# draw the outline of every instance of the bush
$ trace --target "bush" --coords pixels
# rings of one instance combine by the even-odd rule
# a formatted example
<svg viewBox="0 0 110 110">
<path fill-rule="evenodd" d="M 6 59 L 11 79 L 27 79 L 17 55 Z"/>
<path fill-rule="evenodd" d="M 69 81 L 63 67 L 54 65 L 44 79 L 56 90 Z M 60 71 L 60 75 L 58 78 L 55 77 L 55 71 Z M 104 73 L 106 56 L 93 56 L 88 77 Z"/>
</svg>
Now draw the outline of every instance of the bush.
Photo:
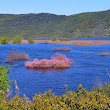
<svg viewBox="0 0 110 110">
<path fill-rule="evenodd" d="M 35 60 L 31 62 L 27 61 L 25 64 L 26 67 L 28 68 L 43 69 L 60 69 L 69 68 L 71 66 L 72 62 L 64 55 L 57 53 L 49 60 L 48 59 L 44 59 L 40 60 L 36 59 Z"/>
<path fill-rule="evenodd" d="M 30 43 L 34 43 L 34 40 L 31 38 L 29 38 L 28 41 Z"/>
<path fill-rule="evenodd" d="M 71 49 L 67 47 L 63 47 L 61 48 L 55 48 L 52 50 L 57 51 L 71 51 Z"/>
<path fill-rule="evenodd" d="M 28 60 L 29 59 L 29 55 L 25 53 L 21 53 L 13 52 L 11 53 L 9 53 L 8 57 L 5 62 L 10 62 L 18 60 Z"/>
<path fill-rule="evenodd" d="M 7 67 L 1 66 L 0 67 L 0 101 L 2 97 L 3 98 L 6 94 L 7 90 L 8 87 L 9 89 L 9 84 L 8 73 L 7 75 L 8 71 L 6 68 Z"/>
<path fill-rule="evenodd" d="M 108 96 L 109 98 L 110 96 L 110 83 L 108 83 L 99 88 L 98 87 L 94 87 L 93 91 L 97 92 L 101 92 L 103 94 Z"/>
<path fill-rule="evenodd" d="M 75 38 L 81 38 L 81 36 L 77 34 L 76 33 Z"/>
<path fill-rule="evenodd" d="M 7 44 L 9 42 L 9 38 L 7 37 L 1 37 L 0 40 L 0 44 Z"/>
<path fill-rule="evenodd" d="M 102 52 L 98 54 L 101 56 L 109 56 L 110 54 L 110 52 Z"/>
<path fill-rule="evenodd" d="M 51 40 L 54 41 L 56 41 L 58 38 L 58 36 L 54 35 L 56 36 L 53 36 Z"/>
<path fill-rule="evenodd" d="M 103 94 L 98 92 L 93 92 L 95 91 L 88 92 L 87 90 L 83 89 L 81 85 L 78 88 L 77 92 L 74 92 L 70 91 L 66 93 L 61 96 L 57 96 L 52 93 L 52 91 L 49 91 L 43 94 L 40 93 L 35 95 L 32 101 L 29 100 L 26 96 L 22 98 L 18 96 L 16 96 L 9 100 L 5 102 L 0 103 L 0 109 L 3 110 L 109 110 L 110 108 L 110 98 Z"/>
<path fill-rule="evenodd" d="M 21 42 L 21 37 L 20 36 L 16 36 L 12 39 L 12 43 L 16 44 L 20 44 Z"/>
</svg>

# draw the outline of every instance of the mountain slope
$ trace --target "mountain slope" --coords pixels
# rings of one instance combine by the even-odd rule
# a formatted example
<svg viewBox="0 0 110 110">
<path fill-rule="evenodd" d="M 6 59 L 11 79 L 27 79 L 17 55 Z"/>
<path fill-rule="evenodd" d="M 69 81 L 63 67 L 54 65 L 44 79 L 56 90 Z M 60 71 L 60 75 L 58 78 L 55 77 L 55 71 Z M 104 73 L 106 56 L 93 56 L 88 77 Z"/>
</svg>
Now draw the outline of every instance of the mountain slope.
<svg viewBox="0 0 110 110">
<path fill-rule="evenodd" d="M 0 36 L 5 36 L 7 35 L 13 37 L 11 36 L 19 35 L 25 37 L 52 37 L 53 35 L 57 35 L 60 37 L 86 37 L 105 36 L 110 36 L 110 10 L 106 10 L 108 11 L 94 12 L 90 12 L 84 13 L 68 16 L 62 15 L 58 15 L 46 13 L 34 14 L 21 14 L 17 15 L 11 14 L 0 14 Z"/>
<path fill-rule="evenodd" d="M 69 27 L 67 31 L 69 32 L 69 31 L 77 36 L 87 36 L 85 37 L 94 36 L 109 36 L 110 34 L 110 10 L 106 11 L 100 12 L 98 12 L 80 13 L 82 14 L 73 15 L 68 17 L 66 24 L 68 24 L 67 28 L 68 27 Z"/>
</svg>

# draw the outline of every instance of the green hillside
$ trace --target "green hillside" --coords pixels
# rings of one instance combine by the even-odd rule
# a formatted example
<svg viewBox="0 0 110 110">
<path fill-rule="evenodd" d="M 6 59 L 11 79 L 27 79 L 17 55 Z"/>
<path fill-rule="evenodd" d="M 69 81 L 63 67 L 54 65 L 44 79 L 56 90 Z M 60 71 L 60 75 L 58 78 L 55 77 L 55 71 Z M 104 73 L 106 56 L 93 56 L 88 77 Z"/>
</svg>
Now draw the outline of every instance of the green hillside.
<svg viewBox="0 0 110 110">
<path fill-rule="evenodd" d="M 55 35 L 57 35 L 60 37 L 87 37 L 106 36 L 110 36 L 110 10 L 106 10 L 108 11 L 94 12 L 90 12 L 78 14 L 73 15 L 69 16 L 62 15 L 58 15 L 46 13 L 34 14 L 20 14 L 16 15 L 12 14 L 0 14 L 0 35 L 1 37 L 5 36 L 9 36 L 12 37 L 16 35 L 19 35 L 23 37 L 51 37 Z"/>
</svg>

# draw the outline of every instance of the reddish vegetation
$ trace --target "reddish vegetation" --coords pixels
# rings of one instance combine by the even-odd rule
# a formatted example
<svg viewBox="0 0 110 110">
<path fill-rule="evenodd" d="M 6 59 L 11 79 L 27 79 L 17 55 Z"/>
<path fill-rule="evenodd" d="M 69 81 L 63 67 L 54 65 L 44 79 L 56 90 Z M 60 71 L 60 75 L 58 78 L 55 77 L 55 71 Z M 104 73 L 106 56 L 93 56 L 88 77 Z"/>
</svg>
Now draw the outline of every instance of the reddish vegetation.
<svg viewBox="0 0 110 110">
<path fill-rule="evenodd" d="M 27 61 L 25 64 L 26 67 L 29 68 L 44 69 L 48 69 L 48 68 L 52 69 L 50 68 L 55 69 L 62 69 L 70 67 L 72 63 L 66 56 L 58 53 L 57 53 L 50 59 L 44 59 L 40 60 L 36 59 L 35 60 L 31 62 Z"/>
<path fill-rule="evenodd" d="M 82 46 L 95 45 L 110 44 L 110 40 L 76 40 L 75 42 L 75 39 L 72 43 L 75 45 Z"/>
<path fill-rule="evenodd" d="M 54 48 L 54 51 L 71 51 L 71 49 L 67 47 L 62 47 L 64 48 Z"/>
<path fill-rule="evenodd" d="M 103 52 L 98 54 L 101 56 L 106 56 L 110 55 L 110 53 L 108 52 Z"/>
<path fill-rule="evenodd" d="M 22 53 L 11 53 L 8 55 L 8 59 L 4 62 L 11 62 L 17 60 L 28 60 L 29 58 L 28 54 Z"/>
</svg>

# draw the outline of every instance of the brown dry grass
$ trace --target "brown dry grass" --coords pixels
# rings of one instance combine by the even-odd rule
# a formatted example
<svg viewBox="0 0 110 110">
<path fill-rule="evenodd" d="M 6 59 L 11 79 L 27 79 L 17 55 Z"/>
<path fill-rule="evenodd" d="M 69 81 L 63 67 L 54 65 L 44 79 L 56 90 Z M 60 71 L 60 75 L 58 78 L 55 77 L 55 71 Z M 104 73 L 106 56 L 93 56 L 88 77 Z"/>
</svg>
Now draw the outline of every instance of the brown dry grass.
<svg viewBox="0 0 110 110">
<path fill-rule="evenodd" d="M 44 40 L 34 40 L 35 43 L 50 43 L 63 44 L 72 44 L 80 46 L 84 46 L 93 45 L 99 45 L 106 44 L 110 44 L 110 40 L 76 40 L 64 41 L 56 40 L 58 41 Z M 26 40 L 22 40 L 22 42 L 20 43 L 26 44 L 29 42 Z"/>
<path fill-rule="evenodd" d="M 95 45 L 99 45 L 106 44 L 110 44 L 110 41 L 108 40 L 109 41 L 105 40 L 77 40 L 72 42 L 74 43 L 72 44 L 82 46 Z"/>
</svg>

